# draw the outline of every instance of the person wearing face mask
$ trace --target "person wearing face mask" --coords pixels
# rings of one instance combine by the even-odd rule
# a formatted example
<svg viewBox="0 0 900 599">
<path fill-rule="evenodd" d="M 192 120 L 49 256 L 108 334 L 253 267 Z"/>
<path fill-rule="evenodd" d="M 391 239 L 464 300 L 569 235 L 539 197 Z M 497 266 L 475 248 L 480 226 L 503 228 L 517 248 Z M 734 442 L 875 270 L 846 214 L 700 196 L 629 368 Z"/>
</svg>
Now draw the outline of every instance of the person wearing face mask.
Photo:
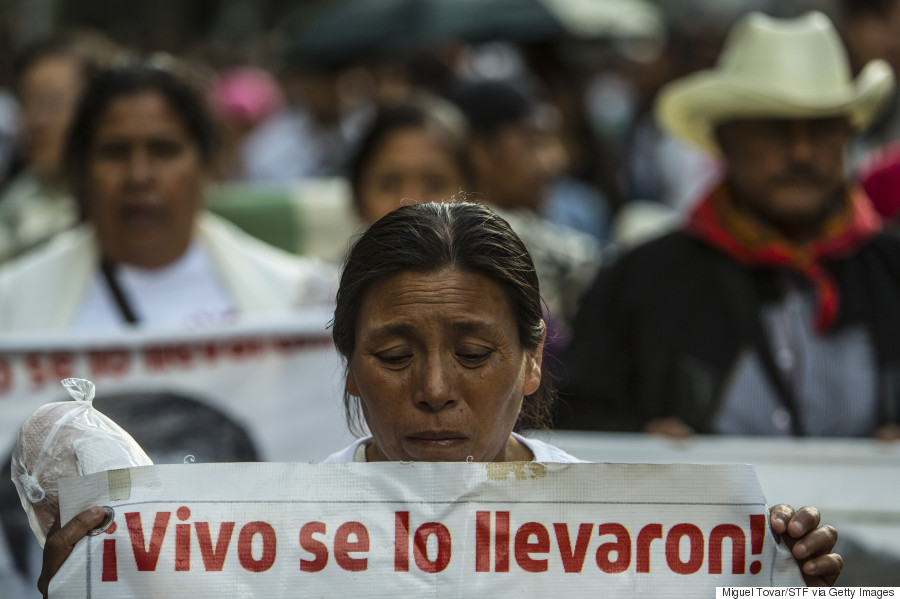
<svg viewBox="0 0 900 599">
<path fill-rule="evenodd" d="M 185 67 L 165 55 L 125 59 L 100 72 L 89 82 L 70 129 L 65 152 L 67 176 L 87 222 L 56 237 L 45 247 L 5 266 L 0 276 L 0 332 L 116 330 L 131 325 L 200 328 L 228 323 L 247 314 L 288 310 L 301 305 L 330 303 L 336 274 L 330 267 L 274 249 L 202 210 L 214 135 L 205 104 Z"/>
</svg>

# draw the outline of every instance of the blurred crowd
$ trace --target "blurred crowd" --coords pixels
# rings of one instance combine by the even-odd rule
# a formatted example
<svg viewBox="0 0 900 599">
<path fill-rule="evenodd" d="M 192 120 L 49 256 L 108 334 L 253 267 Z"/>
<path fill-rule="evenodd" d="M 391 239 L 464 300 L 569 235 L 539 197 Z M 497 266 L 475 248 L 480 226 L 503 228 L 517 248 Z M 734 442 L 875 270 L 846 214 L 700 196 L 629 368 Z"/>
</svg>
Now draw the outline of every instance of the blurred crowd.
<svg viewBox="0 0 900 599">
<path fill-rule="evenodd" d="M 730 159 L 659 123 L 659 90 L 676 79 L 714 67 L 731 26 L 752 9 L 787 19 L 820 8 L 831 18 L 855 79 L 877 58 L 900 70 L 900 9 L 894 0 L 765 2 L 761 0 L 673 3 L 626 0 L 591 3 L 478 3 L 429 0 L 376 3 L 348 0 L 304 5 L 265 34 L 266 42 L 232 47 L 215 40 L 177 49 L 134 44 L 97 29 L 59 27 L 53 34 L 20 41 L 15 51 L 8 87 L 0 95 L 0 330 L 8 332 L 91 330 L 137 324 L 206 326 L 232 321 L 244 313 L 329 301 L 336 271 L 353 234 L 403 203 L 456 199 L 487 203 L 513 225 L 536 260 L 549 327 L 548 353 L 564 362 L 555 368 L 573 394 L 590 394 L 566 362 L 597 361 L 596 336 L 615 336 L 601 328 L 580 340 L 575 358 L 565 356 L 578 314 L 599 312 L 584 296 L 622 255 L 683 226 L 727 171 Z M 900 160 L 900 103 L 891 89 L 848 139 L 839 177 L 864 184 L 876 211 L 888 223 L 900 208 L 900 195 L 893 184 Z M 81 103 L 84 88 L 99 75 L 131 63 L 146 72 L 107 83 L 106 91 Z M 609 423 L 580 421 L 591 428 L 619 428 Z M 693 422 L 693 427 L 711 433 L 715 426 Z M 258 279 L 254 296 L 245 282 Z M 67 300 L 53 292 L 65 284 Z M 130 101 L 143 91 L 146 102 Z"/>
</svg>

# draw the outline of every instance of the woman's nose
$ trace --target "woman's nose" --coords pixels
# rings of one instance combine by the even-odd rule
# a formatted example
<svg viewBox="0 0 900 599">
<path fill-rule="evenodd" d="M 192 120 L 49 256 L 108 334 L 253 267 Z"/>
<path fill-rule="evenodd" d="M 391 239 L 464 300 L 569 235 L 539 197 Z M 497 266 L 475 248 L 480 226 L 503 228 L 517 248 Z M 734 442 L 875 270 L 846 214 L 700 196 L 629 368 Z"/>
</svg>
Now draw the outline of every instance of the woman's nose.
<svg viewBox="0 0 900 599">
<path fill-rule="evenodd" d="M 457 391 L 453 383 L 452 368 L 435 359 L 430 361 L 423 366 L 421 384 L 414 398 L 417 405 L 423 409 L 436 412 L 457 404 Z"/>
<path fill-rule="evenodd" d="M 131 153 L 127 166 L 128 176 L 132 183 L 143 183 L 152 178 L 152 170 L 153 166 L 149 157 L 144 152 L 136 151 Z"/>
</svg>

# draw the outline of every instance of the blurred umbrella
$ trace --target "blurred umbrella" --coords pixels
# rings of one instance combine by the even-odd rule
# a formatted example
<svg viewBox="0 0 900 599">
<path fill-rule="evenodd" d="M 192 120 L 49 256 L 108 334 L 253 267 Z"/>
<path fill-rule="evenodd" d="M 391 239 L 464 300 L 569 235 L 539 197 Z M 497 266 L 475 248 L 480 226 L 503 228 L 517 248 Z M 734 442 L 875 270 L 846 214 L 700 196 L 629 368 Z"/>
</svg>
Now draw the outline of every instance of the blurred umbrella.
<svg viewBox="0 0 900 599">
<path fill-rule="evenodd" d="M 649 0 L 332 0 L 305 14 L 286 28 L 290 55 L 296 60 L 314 63 L 337 63 L 364 57 L 372 53 L 412 49 L 437 39 L 455 39 L 475 43 L 495 40 L 520 41 L 543 41 L 567 37 L 590 38 L 612 38 L 655 37 L 662 34 L 663 24 L 660 10 Z"/>
<path fill-rule="evenodd" d="M 562 37 L 599 38 L 642 37 L 661 35 L 663 25 L 660 11 L 655 5 L 644 0 L 425 0 L 430 6 L 428 27 L 433 36 L 447 36 L 474 42 L 494 40 L 533 41 L 556 39 Z"/>
<path fill-rule="evenodd" d="M 316 64 L 336 64 L 357 59 L 375 51 L 383 51 L 394 46 L 400 47 L 411 41 L 411 36 L 422 19 L 420 13 L 428 0 L 334 0 L 322 3 L 319 8 L 304 11 L 289 20 L 284 29 L 287 40 L 287 50 L 289 58 L 297 62 Z"/>
<path fill-rule="evenodd" d="M 665 34 L 662 12 L 656 4 L 648 0 L 543 0 L 543 2 L 562 24 L 565 30 L 576 37 L 589 38 L 603 37 L 616 38 L 656 38 Z"/>
</svg>

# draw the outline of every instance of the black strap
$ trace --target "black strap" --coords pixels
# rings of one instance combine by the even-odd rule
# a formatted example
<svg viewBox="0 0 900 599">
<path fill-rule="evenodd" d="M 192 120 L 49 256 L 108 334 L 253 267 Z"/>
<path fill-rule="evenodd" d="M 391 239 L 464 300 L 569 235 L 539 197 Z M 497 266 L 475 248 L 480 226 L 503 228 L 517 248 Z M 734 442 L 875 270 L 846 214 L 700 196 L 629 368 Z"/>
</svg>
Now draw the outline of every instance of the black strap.
<svg viewBox="0 0 900 599">
<path fill-rule="evenodd" d="M 139 321 L 131 307 L 131 305 L 124 293 L 115 274 L 115 264 L 105 259 L 101 263 L 101 270 L 109 290 L 124 321 L 130 325 L 136 325 Z"/>
<path fill-rule="evenodd" d="M 787 410 L 791 417 L 791 428 L 794 436 L 804 436 L 802 417 L 798 407 L 799 402 L 794 389 L 788 382 L 776 364 L 770 343 L 762 323 L 760 313 L 761 302 L 758 289 L 753 285 L 751 277 L 728 264 L 729 258 L 722 256 L 721 261 L 717 262 L 717 276 L 721 277 L 723 289 L 730 297 L 730 302 L 735 312 L 735 321 L 741 331 L 741 338 L 749 340 L 756 351 L 764 371 L 774 386 L 779 402 Z"/>
</svg>

